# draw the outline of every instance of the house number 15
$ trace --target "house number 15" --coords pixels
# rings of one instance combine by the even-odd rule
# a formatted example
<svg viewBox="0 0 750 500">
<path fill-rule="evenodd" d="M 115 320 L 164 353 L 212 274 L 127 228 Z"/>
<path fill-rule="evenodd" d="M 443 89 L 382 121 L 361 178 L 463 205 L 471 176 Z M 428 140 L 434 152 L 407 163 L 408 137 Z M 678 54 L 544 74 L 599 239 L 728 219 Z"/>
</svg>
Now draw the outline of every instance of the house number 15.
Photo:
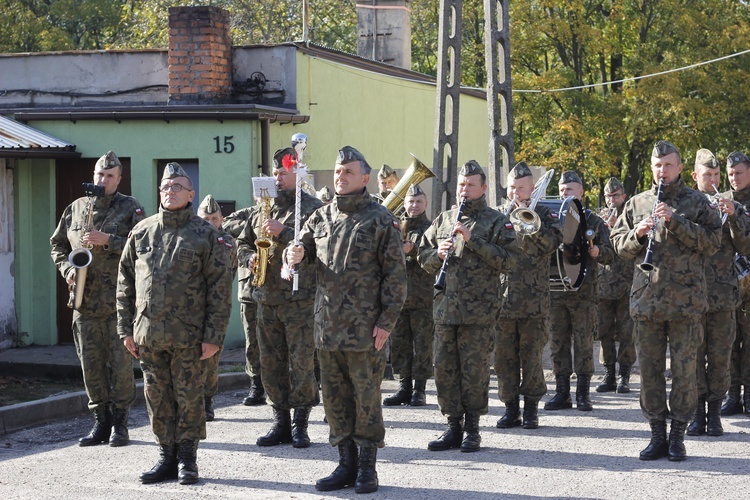
<svg viewBox="0 0 750 500">
<path fill-rule="evenodd" d="M 213 138 L 216 147 L 214 153 L 225 153 L 229 154 L 233 153 L 235 148 L 233 142 L 232 143 L 233 136 L 223 136 L 223 147 L 222 144 L 220 135 Z"/>
</svg>

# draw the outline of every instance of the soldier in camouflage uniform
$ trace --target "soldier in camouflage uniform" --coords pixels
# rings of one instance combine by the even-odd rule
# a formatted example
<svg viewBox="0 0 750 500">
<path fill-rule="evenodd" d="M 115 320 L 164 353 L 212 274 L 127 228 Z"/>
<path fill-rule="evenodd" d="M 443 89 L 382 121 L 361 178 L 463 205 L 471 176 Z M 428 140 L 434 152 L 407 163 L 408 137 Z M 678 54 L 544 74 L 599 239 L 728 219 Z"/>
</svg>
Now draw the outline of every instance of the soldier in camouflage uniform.
<svg viewBox="0 0 750 500">
<path fill-rule="evenodd" d="M 257 305 L 252 297 L 253 289 L 252 285 L 253 277 L 250 270 L 244 262 L 238 260 L 238 300 L 240 304 L 240 314 L 245 335 L 245 356 L 246 360 L 245 371 L 251 378 L 251 387 L 248 395 L 243 400 L 243 404 L 247 406 L 253 406 L 266 404 L 266 397 L 261 375 L 260 352 L 257 337 Z M 225 218 L 222 227 L 224 231 L 237 240 L 244 229 L 254 207 L 248 207 L 236 211 Z"/>
<path fill-rule="evenodd" d="M 593 343 L 598 295 L 598 264 L 612 264 L 615 253 L 609 238 L 609 229 L 599 216 L 586 209 L 585 214 L 587 229 L 593 231 L 595 237 L 591 240 L 585 280 L 577 291 L 556 291 L 551 294 L 551 309 L 550 313 L 551 333 L 550 347 L 552 363 L 556 381 L 555 395 L 545 403 L 544 410 L 557 410 L 573 408 L 570 396 L 570 378 L 573 371 L 577 374 L 576 395 L 576 408 L 581 411 L 592 411 L 593 407 L 590 398 L 590 381 L 594 372 Z M 584 192 L 583 183 L 579 175 L 573 171 L 567 171 L 562 173 L 559 183 L 559 193 L 562 198 L 573 196 L 581 201 Z"/>
<path fill-rule="evenodd" d="M 345 146 L 339 152 L 334 171 L 334 186 L 336 197 L 332 203 L 314 212 L 307 221 L 301 233 L 301 247 L 289 246 L 287 252 L 287 264 L 292 265 L 311 266 L 317 274 L 318 287 L 315 300 L 315 342 L 319 351 L 324 409 L 330 429 L 330 444 L 339 448 L 339 464 L 332 474 L 315 482 L 318 491 L 338 490 L 354 484 L 356 493 L 374 492 L 379 488 L 376 467 L 377 448 L 384 446 L 385 427 L 383 422 L 380 389 L 386 361 L 383 348 L 395 324 L 407 293 L 405 261 L 398 221 L 390 212 L 372 199 L 366 189 L 370 174 L 370 167 L 362 154 L 353 147 Z"/>
<path fill-rule="evenodd" d="M 636 360 L 636 354 L 633 336 L 633 323 L 629 313 L 629 294 L 632 283 L 634 262 L 615 256 L 610 265 L 600 264 L 598 270 L 599 280 L 598 325 L 598 338 L 600 342 L 600 362 L 605 366 L 605 376 L 601 384 L 596 388 L 596 392 L 607 392 L 630 393 L 629 385 L 631 369 Z M 627 196 L 619 179 L 611 177 L 604 187 L 605 199 L 608 205 L 607 214 L 602 215 L 605 223 L 609 229 L 613 228 L 618 216 L 622 213 Z M 620 373 L 619 384 L 616 378 L 616 362 L 620 365 Z"/>
<path fill-rule="evenodd" d="M 736 312 L 737 320 L 736 337 L 732 347 L 730 375 L 731 381 L 725 402 L 721 409 L 721 415 L 732 415 L 743 412 L 742 386 L 744 385 L 744 409 L 745 415 L 750 416 L 750 345 L 748 341 L 750 337 L 750 276 L 746 276 L 740 283 L 740 297 L 741 303 Z M 730 153 L 727 159 L 727 172 L 732 190 L 722 196 L 741 204 L 745 210 L 750 209 L 750 161 L 744 153 L 737 151 Z"/>
<path fill-rule="evenodd" d="M 517 233 L 517 242 L 520 249 L 517 263 L 509 273 L 501 276 L 502 295 L 505 299 L 499 313 L 495 339 L 494 366 L 498 378 L 499 396 L 506 408 L 504 416 L 495 424 L 499 428 L 509 428 L 521 425 L 526 429 L 538 429 L 538 402 L 546 392 L 543 364 L 543 350 L 549 336 L 549 319 L 550 301 L 549 266 L 551 255 L 563 240 L 557 213 L 538 203 L 534 209 L 541 222 L 539 230 L 530 234 Z M 509 173 L 507 181 L 507 194 L 509 201 L 498 209 L 505 215 L 520 207 L 527 207 L 534 188 L 532 172 L 524 162 L 520 162 Z M 520 395 L 524 396 L 523 418 L 520 413 Z"/>
<path fill-rule="evenodd" d="M 95 416 L 95 423 L 90 433 L 79 440 L 80 447 L 109 442 L 110 446 L 124 446 L 130 441 L 127 426 L 129 408 L 135 398 L 135 388 L 132 359 L 117 335 L 115 312 L 115 292 L 119 260 L 129 231 L 138 222 L 146 218 L 142 206 L 134 198 L 116 192 L 121 179 L 122 165 L 114 152 L 110 151 L 96 161 L 93 183 L 104 188 L 104 196 L 94 198 L 92 227 L 86 232 L 89 197 L 79 198 L 66 208 L 55 231 L 50 239 L 52 260 L 70 287 L 75 284 L 77 269 L 68 261 L 71 250 L 89 245 L 92 258 L 87 270 L 83 299 L 80 309 L 73 312 L 73 331 L 77 354 L 81 363 L 85 388 L 89 401 L 88 406 Z"/>
<path fill-rule="evenodd" d="M 230 234 L 223 232 L 222 228 L 223 218 L 221 208 L 211 194 L 208 194 L 200 204 L 197 211 L 197 215 L 211 224 L 222 233 L 222 243 L 227 247 L 229 254 L 228 263 L 233 279 L 237 269 L 237 248 L 234 237 Z M 218 353 L 203 361 L 204 379 L 205 392 L 204 396 L 206 421 L 214 421 L 215 415 L 212 400 L 214 395 L 218 392 L 219 376 L 219 365 L 220 357 L 223 351 L 223 345 Z"/>
<path fill-rule="evenodd" d="M 408 404 L 415 406 L 426 406 L 426 396 L 425 392 L 426 380 L 432 376 L 432 355 L 434 339 L 432 314 L 434 277 L 423 270 L 417 261 L 417 251 L 420 239 L 431 223 L 426 214 L 427 200 L 424 191 L 417 185 L 411 185 L 407 191 L 404 201 L 405 214 L 402 223 L 403 248 L 406 258 L 408 289 L 407 299 L 397 321 L 391 336 L 391 364 L 400 386 L 397 392 L 383 400 L 383 405 L 390 406 Z"/>
<path fill-rule="evenodd" d="M 312 334 L 314 321 L 314 302 L 316 283 L 313 269 L 307 265 L 299 273 L 299 290 L 293 294 L 291 282 L 281 277 L 281 250 L 294 239 L 296 175 L 284 166 L 283 157 L 294 157 L 295 153 L 291 147 L 275 151 L 273 173 L 279 193 L 271 205 L 269 217 L 260 228 L 260 206 L 255 207 L 239 239 L 239 257 L 252 270 L 256 257 L 256 242 L 261 232 L 269 235 L 276 246 L 275 254 L 270 252 L 264 284 L 254 289 L 253 296 L 258 305 L 258 338 L 261 356 L 261 369 L 273 410 L 274 424 L 268 433 L 257 440 L 258 446 L 272 446 L 291 442 L 295 448 L 309 448 L 310 442 L 307 430 L 310 409 L 318 403 L 319 399 L 314 373 L 314 338 Z M 317 209 L 322 206 L 322 201 L 302 191 L 300 212 L 303 223 Z M 293 422 L 290 412 L 294 409 Z"/>
<path fill-rule="evenodd" d="M 728 216 L 722 226 L 722 242 L 720 250 L 706 259 L 705 273 L 708 298 L 708 311 L 702 318 L 703 340 L 698 351 L 696 366 L 697 370 L 696 376 L 698 393 L 698 403 L 694 417 L 687 430 L 687 435 L 696 436 L 706 434 L 710 436 L 723 436 L 720 414 L 722 401 L 730 385 L 730 358 L 736 330 L 735 310 L 740 304 L 739 286 L 734 268 L 734 253 L 746 254 L 750 252 L 750 217 L 742 206 L 726 198 L 719 198 L 717 204 L 712 200 L 715 209 Z M 715 197 L 721 176 L 720 164 L 711 151 L 701 148 L 696 154 L 695 167 L 692 176 L 698 190 L 708 196 Z"/>
<path fill-rule="evenodd" d="M 480 449 L 479 419 L 488 409 L 490 358 L 494 340 L 494 325 L 502 303 L 501 274 L 509 272 L 517 262 L 518 252 L 515 231 L 505 215 L 487 205 L 485 194 L 487 189 L 486 178 L 482 167 L 472 159 L 459 170 L 457 191 L 464 211 L 458 221 L 459 208 L 441 213 L 423 235 L 420 245 L 418 261 L 426 271 L 435 276 L 444 268 L 446 272 L 444 289 L 434 294 L 433 318 L 435 325 L 435 380 L 439 405 L 442 413 L 448 420 L 448 428 L 438 439 L 428 443 L 428 450 L 437 451 L 459 448 L 464 452 L 474 452 Z"/>
<path fill-rule="evenodd" d="M 650 190 L 636 195 L 628 201 L 612 232 L 612 237 L 617 253 L 623 258 L 635 260 L 639 265 L 635 267 L 629 310 L 635 326 L 634 332 L 641 375 L 640 407 L 651 428 L 651 442 L 640 454 L 640 460 L 655 460 L 668 455 L 670 461 L 685 461 L 684 433 L 697 405 L 696 372 L 696 356 L 702 337 L 701 316 L 708 311 L 704 267 L 705 259 L 719 249 L 721 241 L 721 221 L 717 211 L 711 208 L 705 196 L 687 187 L 680 177 L 683 167 L 678 150 L 669 142 L 659 141 L 652 150 L 651 166 L 654 182 Z M 672 384 L 668 406 L 665 375 L 667 345 L 669 347 Z M 653 238 L 652 271 L 641 268 L 649 245 L 650 234 Z M 661 203 L 656 203 L 659 181 L 664 183 Z M 667 440 L 666 419 L 671 417 L 671 430 Z"/>
<path fill-rule="evenodd" d="M 191 202 L 195 194 L 191 181 L 179 164 L 170 162 L 165 168 L 160 187 L 160 212 L 144 220 L 131 231 L 121 258 L 117 288 L 117 307 L 118 333 L 128 350 L 140 360 L 144 376 L 144 394 L 152 428 L 160 448 L 160 459 L 152 469 L 139 475 L 142 483 L 152 483 L 177 478 L 181 484 L 193 484 L 199 480 L 196 456 L 198 441 L 206 437 L 202 361 L 216 355 L 223 344 L 231 308 L 231 275 L 228 250 L 219 231 L 210 224 L 194 214 Z"/>
</svg>

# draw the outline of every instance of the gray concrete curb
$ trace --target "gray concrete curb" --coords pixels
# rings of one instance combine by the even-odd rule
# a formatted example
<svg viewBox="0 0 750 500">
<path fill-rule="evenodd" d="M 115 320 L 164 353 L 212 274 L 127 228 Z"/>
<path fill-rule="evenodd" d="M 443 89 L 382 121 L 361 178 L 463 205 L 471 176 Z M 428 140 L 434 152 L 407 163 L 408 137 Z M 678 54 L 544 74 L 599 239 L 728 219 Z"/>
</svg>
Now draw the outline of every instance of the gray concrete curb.
<svg viewBox="0 0 750 500">
<path fill-rule="evenodd" d="M 0 407 L 0 436 L 54 420 L 68 418 L 88 413 L 88 399 L 84 391 L 54 396 L 43 399 L 4 407 Z M 247 374 L 243 372 L 219 374 L 219 387 L 221 391 L 239 388 L 249 388 L 250 380 Z M 136 385 L 136 399 L 134 404 L 144 404 L 143 383 L 139 381 Z"/>
</svg>

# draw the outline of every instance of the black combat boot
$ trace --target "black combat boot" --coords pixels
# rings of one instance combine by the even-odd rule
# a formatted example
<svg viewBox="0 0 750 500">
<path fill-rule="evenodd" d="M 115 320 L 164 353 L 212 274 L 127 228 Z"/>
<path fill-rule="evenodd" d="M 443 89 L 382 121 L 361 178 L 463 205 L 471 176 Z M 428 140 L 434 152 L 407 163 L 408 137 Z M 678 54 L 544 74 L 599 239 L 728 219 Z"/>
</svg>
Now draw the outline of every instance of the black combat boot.
<svg viewBox="0 0 750 500">
<path fill-rule="evenodd" d="M 559 410 L 572 408 L 572 402 L 570 396 L 570 375 L 562 374 L 556 376 L 556 384 L 555 395 L 550 400 L 545 403 L 544 408 L 546 410 Z"/>
<path fill-rule="evenodd" d="M 439 438 L 428 443 L 428 450 L 433 451 L 442 451 L 460 447 L 462 442 L 463 434 L 463 419 L 460 417 L 448 417 L 448 428 Z"/>
<path fill-rule="evenodd" d="M 601 384 L 596 387 L 596 392 L 614 392 L 617 388 L 615 366 L 614 364 L 609 364 L 604 366 L 605 370 L 604 378 Z"/>
<path fill-rule="evenodd" d="M 520 406 L 519 396 L 505 403 L 506 410 L 504 415 L 497 421 L 496 428 L 506 429 L 522 425 L 522 422 L 520 414 Z"/>
<path fill-rule="evenodd" d="M 292 442 L 291 415 L 289 410 L 283 410 L 273 407 L 274 423 L 270 431 L 264 436 L 258 438 L 256 444 L 259 446 L 275 446 L 281 444 L 293 443 Z"/>
<path fill-rule="evenodd" d="M 396 406 L 410 403 L 413 389 L 411 379 L 402 378 L 400 381 L 400 387 L 397 392 L 383 400 L 383 406 Z"/>
<path fill-rule="evenodd" d="M 630 383 L 631 365 L 624 365 L 620 364 L 620 379 L 617 388 L 616 393 L 630 393 L 629 381 Z"/>
<path fill-rule="evenodd" d="M 414 380 L 414 387 L 410 403 L 411 406 L 426 406 L 426 380 Z"/>
<path fill-rule="evenodd" d="M 204 396 L 205 415 L 206 421 L 209 422 L 213 421 L 215 417 L 215 414 L 213 406 L 212 397 L 208 396 Z"/>
<path fill-rule="evenodd" d="M 338 444 L 339 458 L 340 456 L 339 464 L 332 474 L 316 481 L 315 488 L 319 491 L 332 491 L 342 489 L 354 485 L 357 480 L 358 470 L 357 445 L 351 440 Z"/>
<path fill-rule="evenodd" d="M 687 423 L 674 420 L 671 421 L 668 448 L 668 459 L 671 461 L 683 461 L 687 459 L 686 450 L 684 444 L 684 439 Z"/>
<path fill-rule="evenodd" d="M 479 431 L 479 425 L 480 415 L 477 413 L 471 413 L 467 412 L 465 415 L 464 436 L 460 446 L 460 452 L 475 452 L 480 450 L 481 438 Z"/>
<path fill-rule="evenodd" d="M 692 436 L 703 436 L 706 432 L 706 427 L 707 423 L 706 418 L 706 395 L 702 395 L 698 397 L 698 402 L 694 416 L 687 429 L 687 435 Z"/>
<path fill-rule="evenodd" d="M 109 446 L 114 447 L 126 446 L 129 442 L 129 434 L 127 426 L 128 420 L 128 409 L 119 409 L 115 408 L 113 411 L 113 421 L 112 419 L 113 426 L 111 435 L 109 441 Z"/>
<path fill-rule="evenodd" d="M 669 442 L 667 441 L 666 422 L 659 420 L 652 420 L 649 422 L 651 430 L 651 438 L 650 442 L 646 448 L 640 452 L 639 460 L 645 460 L 649 461 L 658 459 L 667 456 L 669 452 Z"/>
<path fill-rule="evenodd" d="M 372 446 L 368 447 L 360 447 L 358 470 L 355 485 L 355 493 L 371 493 L 378 490 L 378 478 L 376 470 L 377 447 Z"/>
<path fill-rule="evenodd" d="M 179 443 L 178 448 L 178 480 L 179 484 L 193 484 L 199 481 L 199 477 L 197 463 L 197 453 L 198 441 L 192 441 L 184 440 Z"/>
<path fill-rule="evenodd" d="M 170 479 L 177 479 L 178 475 L 177 447 L 171 444 L 167 445 L 160 445 L 160 456 L 159 460 L 151 470 L 144 472 L 140 475 L 140 481 L 145 484 L 160 482 Z"/>
<path fill-rule="evenodd" d="M 741 385 L 732 385 L 730 387 L 723 405 L 721 408 L 721 415 L 726 416 L 731 416 L 743 412 L 741 397 L 740 393 L 741 389 Z"/>
<path fill-rule="evenodd" d="M 306 448 L 310 446 L 310 439 L 308 433 L 308 424 L 310 409 L 308 408 L 296 408 L 294 411 L 294 415 L 292 423 L 292 443 L 294 448 Z"/>
<path fill-rule="evenodd" d="M 707 435 L 710 436 L 715 437 L 723 435 L 723 428 L 721 422 L 720 410 L 721 404 L 720 400 L 708 402 L 707 422 L 706 431 Z"/>
<path fill-rule="evenodd" d="M 538 422 L 538 400 L 532 400 L 528 397 L 524 397 L 524 403 L 522 425 L 523 429 L 537 429 L 539 425 Z"/>
<path fill-rule="evenodd" d="M 260 376 L 252 376 L 252 382 L 250 391 L 247 397 L 243 400 L 243 404 L 247 406 L 251 406 L 262 405 L 266 404 L 266 399 L 264 387 Z"/>
<path fill-rule="evenodd" d="M 579 411 L 592 411 L 593 407 L 590 398 L 590 385 L 591 375 L 579 375 L 578 377 L 576 391 L 576 406 Z"/>
<path fill-rule="evenodd" d="M 112 413 L 110 407 L 102 407 L 95 410 L 94 411 L 95 422 L 89 434 L 79 439 L 79 445 L 83 447 L 101 444 L 109 441 L 112 428 Z"/>
<path fill-rule="evenodd" d="M 744 393 L 744 413 L 746 416 L 750 416 L 750 388 L 747 387 L 749 386 L 745 386 Z"/>
</svg>

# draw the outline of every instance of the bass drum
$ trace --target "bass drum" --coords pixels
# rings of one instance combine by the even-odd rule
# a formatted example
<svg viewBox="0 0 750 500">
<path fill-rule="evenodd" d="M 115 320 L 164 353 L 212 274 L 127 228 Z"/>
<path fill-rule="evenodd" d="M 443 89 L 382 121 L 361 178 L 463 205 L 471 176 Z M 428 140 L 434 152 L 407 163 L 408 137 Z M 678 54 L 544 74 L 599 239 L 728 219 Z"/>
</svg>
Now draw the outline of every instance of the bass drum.
<svg viewBox="0 0 750 500">
<path fill-rule="evenodd" d="M 551 255 L 550 268 L 550 288 L 552 292 L 576 291 L 583 283 L 585 279 L 589 255 L 587 242 L 585 235 L 587 228 L 584 208 L 579 200 L 572 197 L 564 199 L 541 199 L 538 204 L 547 207 L 558 216 L 563 237 L 562 245 Z"/>
</svg>

